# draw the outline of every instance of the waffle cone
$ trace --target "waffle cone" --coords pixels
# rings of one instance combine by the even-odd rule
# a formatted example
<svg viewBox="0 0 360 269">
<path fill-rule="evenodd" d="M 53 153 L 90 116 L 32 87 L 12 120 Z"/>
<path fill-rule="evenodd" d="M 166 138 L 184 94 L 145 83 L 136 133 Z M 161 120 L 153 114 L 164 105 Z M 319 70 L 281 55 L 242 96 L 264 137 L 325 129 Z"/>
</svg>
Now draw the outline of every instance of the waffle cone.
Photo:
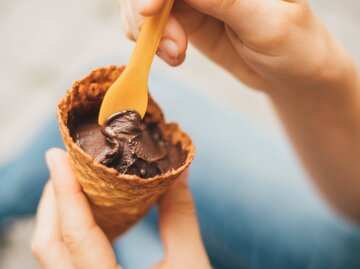
<svg viewBox="0 0 360 269">
<path fill-rule="evenodd" d="M 69 126 L 73 111 L 79 109 L 99 108 L 105 92 L 123 71 L 124 67 L 109 66 L 111 67 L 96 69 L 84 78 L 74 83 L 72 89 L 67 91 L 66 95 L 59 103 L 57 107 L 57 115 L 60 131 L 66 147 L 69 153 L 74 172 L 84 192 L 87 196 L 97 223 L 103 229 L 110 240 L 122 234 L 130 227 L 145 215 L 150 208 L 166 191 L 171 185 L 187 168 L 193 160 L 195 150 L 190 137 L 179 128 L 177 124 L 171 123 L 165 123 L 163 113 L 157 104 L 150 98 L 147 112 L 158 123 L 164 137 L 175 143 L 180 142 L 182 148 L 186 153 L 185 163 L 177 169 L 148 179 L 143 179 L 135 175 L 120 174 L 114 169 L 95 162 L 93 158 L 82 150 L 72 139 Z"/>
</svg>

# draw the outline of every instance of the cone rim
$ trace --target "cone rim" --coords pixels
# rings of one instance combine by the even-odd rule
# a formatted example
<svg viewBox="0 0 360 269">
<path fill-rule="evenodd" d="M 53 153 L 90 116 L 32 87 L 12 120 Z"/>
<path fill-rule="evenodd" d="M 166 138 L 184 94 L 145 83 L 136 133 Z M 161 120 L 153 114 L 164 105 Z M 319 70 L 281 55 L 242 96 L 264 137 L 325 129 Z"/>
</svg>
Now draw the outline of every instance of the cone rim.
<svg viewBox="0 0 360 269">
<path fill-rule="evenodd" d="M 70 134 L 69 126 L 64 122 L 63 111 L 64 109 L 70 106 L 68 100 L 70 100 L 72 91 L 76 85 L 82 84 L 81 82 L 91 78 L 95 72 L 107 69 L 118 69 L 116 68 L 124 69 L 124 66 L 116 66 L 112 65 L 108 67 L 100 67 L 95 69 L 90 73 L 81 79 L 74 82 L 72 88 L 66 91 L 65 95 L 58 103 L 56 108 L 57 112 L 56 112 L 59 125 L 64 140 L 70 141 L 70 143 L 64 143 L 71 146 L 71 150 L 79 152 L 86 162 L 97 168 L 122 180 L 128 180 L 134 182 L 149 183 L 173 176 L 179 175 L 186 170 L 193 160 L 195 156 L 195 147 L 189 135 L 181 129 L 177 123 L 169 122 L 163 122 L 164 125 L 170 128 L 173 126 L 174 132 L 180 132 L 181 134 L 179 141 L 182 145 L 182 150 L 186 152 L 186 157 L 184 163 L 176 169 L 172 169 L 164 173 L 148 178 L 143 178 L 136 175 L 123 174 L 119 172 L 114 168 L 108 167 L 94 160 L 94 159 L 91 155 L 87 153 L 75 142 Z M 183 148 L 183 142 L 187 142 L 186 148 Z M 66 111 L 69 112 L 71 108 Z M 162 112 L 161 108 L 159 112 Z"/>
</svg>

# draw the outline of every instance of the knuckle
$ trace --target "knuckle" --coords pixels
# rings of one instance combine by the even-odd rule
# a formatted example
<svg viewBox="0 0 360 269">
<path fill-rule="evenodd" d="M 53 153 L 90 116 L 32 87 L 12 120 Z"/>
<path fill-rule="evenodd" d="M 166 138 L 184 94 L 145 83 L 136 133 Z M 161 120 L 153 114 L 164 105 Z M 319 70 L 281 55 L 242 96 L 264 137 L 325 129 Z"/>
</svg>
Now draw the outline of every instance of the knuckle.
<svg viewBox="0 0 360 269">
<path fill-rule="evenodd" d="M 258 43 L 261 47 L 268 48 L 274 48 L 281 45 L 288 37 L 289 26 L 287 22 L 285 20 L 279 19 L 263 31 L 261 31 L 255 36 L 256 42 L 257 45 Z"/>
<path fill-rule="evenodd" d="M 62 239 L 63 241 L 72 253 L 73 252 L 78 248 L 78 240 L 75 238 L 77 238 L 72 231 L 70 231 L 67 229 L 62 232 Z"/>
<path fill-rule="evenodd" d="M 192 219 L 196 214 L 196 212 L 194 208 L 188 207 L 183 207 L 176 209 L 174 213 L 178 218 L 179 219 Z"/>
<path fill-rule="evenodd" d="M 192 216 L 196 214 L 196 211 L 194 206 L 193 205 L 192 201 L 181 201 L 177 210 L 177 212 L 179 215 L 186 216 Z"/>
<path fill-rule="evenodd" d="M 283 11 L 282 14 L 281 18 L 289 25 L 296 24 L 299 20 L 304 14 L 304 9 L 297 6 L 293 7 L 292 6 L 282 10 Z"/>
<path fill-rule="evenodd" d="M 228 11 L 229 10 L 236 7 L 238 4 L 239 0 L 216 0 L 214 1 L 204 1 L 203 5 L 205 10 L 210 13 L 213 14 L 217 14 L 220 12 Z"/>
<path fill-rule="evenodd" d="M 297 7 L 292 9 L 288 14 L 288 20 L 292 23 L 290 24 L 300 26 L 306 24 L 307 24 L 309 20 L 308 19 L 312 17 L 312 12 L 311 8 L 307 5 L 303 5 L 301 6 L 297 6 Z"/>
<path fill-rule="evenodd" d="M 47 254 L 45 254 L 47 249 L 47 244 L 33 240 L 30 246 L 32 254 L 36 259 L 40 261 L 43 257 L 43 256 Z"/>
<path fill-rule="evenodd" d="M 99 226 L 97 226 L 94 222 L 94 224 L 84 227 L 83 227 L 82 231 L 77 228 L 73 227 L 63 227 L 61 236 L 63 241 L 69 250 L 69 251 L 73 253 L 77 253 L 82 247 L 89 237 L 90 238 L 94 237 L 94 234 L 98 233 Z"/>
<path fill-rule="evenodd" d="M 281 29 L 278 29 L 275 31 L 270 35 L 266 36 L 262 42 L 267 47 L 275 47 L 280 46 L 281 43 L 285 41 L 284 40 L 286 37 L 286 31 L 285 31 Z"/>
<path fill-rule="evenodd" d="M 282 44 L 288 40 L 301 28 L 303 24 L 307 22 L 306 17 L 307 9 L 296 7 L 290 7 L 282 8 L 275 14 L 271 20 L 269 20 L 265 27 L 261 27 L 253 36 L 254 41 L 262 47 L 273 48 Z"/>
<path fill-rule="evenodd" d="M 31 242 L 30 248 L 33 255 L 36 256 L 38 255 L 39 251 L 38 247 L 35 242 Z"/>
<path fill-rule="evenodd" d="M 214 2 L 217 2 L 218 6 L 221 10 L 229 10 L 236 7 L 238 4 L 238 0 L 218 0 Z"/>
<path fill-rule="evenodd" d="M 195 215 L 196 215 L 196 209 L 195 207 L 192 199 L 188 197 L 180 199 L 177 201 L 177 205 L 174 209 L 174 214 L 183 217 L 185 216 L 192 217 Z"/>
</svg>

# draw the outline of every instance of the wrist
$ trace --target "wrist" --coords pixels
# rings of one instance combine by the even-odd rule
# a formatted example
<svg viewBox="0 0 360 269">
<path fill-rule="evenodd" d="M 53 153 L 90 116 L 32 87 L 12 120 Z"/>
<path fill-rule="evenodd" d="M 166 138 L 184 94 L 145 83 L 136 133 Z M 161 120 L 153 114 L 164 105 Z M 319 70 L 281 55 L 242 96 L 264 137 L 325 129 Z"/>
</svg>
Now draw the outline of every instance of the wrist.
<svg viewBox="0 0 360 269">
<path fill-rule="evenodd" d="M 335 90 L 339 90 L 347 88 L 353 88 L 360 84 L 360 77 L 356 66 L 347 52 L 339 42 L 335 39 L 326 30 L 323 34 L 322 43 L 327 45 L 317 47 L 319 48 L 313 52 L 311 58 L 313 58 L 308 60 L 313 64 L 308 66 L 307 71 L 300 76 L 289 80 L 274 87 L 274 90 L 270 91 L 270 95 L 275 94 L 286 94 L 288 91 L 301 93 L 305 91 L 328 90 L 334 89 Z"/>
</svg>

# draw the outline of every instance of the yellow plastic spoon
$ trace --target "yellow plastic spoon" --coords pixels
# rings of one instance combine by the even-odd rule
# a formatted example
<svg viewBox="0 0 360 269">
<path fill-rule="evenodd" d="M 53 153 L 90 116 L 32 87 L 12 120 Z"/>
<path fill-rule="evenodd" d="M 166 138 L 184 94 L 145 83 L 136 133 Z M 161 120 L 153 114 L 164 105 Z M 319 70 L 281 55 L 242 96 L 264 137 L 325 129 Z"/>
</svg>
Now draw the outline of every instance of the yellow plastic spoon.
<svg viewBox="0 0 360 269">
<path fill-rule="evenodd" d="M 143 25 L 130 61 L 126 68 L 116 81 L 111 85 L 106 94 L 101 105 L 98 119 L 98 123 L 101 125 L 111 116 L 116 113 L 124 110 L 131 109 L 137 111 L 141 116 L 143 118 L 146 112 L 148 103 L 148 79 L 151 66 L 154 56 L 156 52 L 173 4 L 175 0 L 167 0 L 159 13 L 154 16 L 145 18 Z"/>
</svg>

